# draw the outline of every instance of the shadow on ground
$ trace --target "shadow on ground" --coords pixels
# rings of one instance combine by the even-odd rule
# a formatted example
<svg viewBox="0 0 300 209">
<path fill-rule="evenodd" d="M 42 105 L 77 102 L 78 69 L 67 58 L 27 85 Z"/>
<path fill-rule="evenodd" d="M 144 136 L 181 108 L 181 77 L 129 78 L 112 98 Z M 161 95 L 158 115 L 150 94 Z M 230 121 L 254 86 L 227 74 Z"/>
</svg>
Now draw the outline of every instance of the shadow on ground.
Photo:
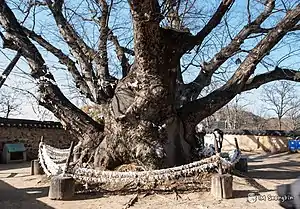
<svg viewBox="0 0 300 209">
<path fill-rule="evenodd" d="M 4 164 L 0 163 L 0 171 L 2 171 L 7 170 L 5 171 L 16 169 L 29 168 L 31 163 L 32 162 L 25 161 L 27 162 L 17 163 L 12 163 Z"/>
<path fill-rule="evenodd" d="M 291 153 L 287 152 L 284 152 L 280 153 L 276 153 L 278 154 L 271 153 L 267 153 L 255 156 L 254 156 L 250 154 L 250 156 L 248 153 L 249 158 L 249 162 L 263 162 L 266 158 L 270 159 L 275 158 L 279 158 L 286 159 L 298 154 L 299 153 Z"/>
<path fill-rule="evenodd" d="M 36 199 L 39 198 L 44 197 L 48 195 L 48 187 L 34 188 L 30 188 L 18 189 L 0 180 L 0 208 L 7 209 L 54 209 L 54 208 L 47 205 Z"/>
<path fill-rule="evenodd" d="M 103 194 L 104 193 L 94 192 L 90 192 L 92 193 L 80 194 L 75 194 L 73 198 L 69 201 L 78 200 L 83 200 L 92 199 L 96 199 L 104 197 Z"/>
<path fill-rule="evenodd" d="M 296 153 L 295 154 L 291 154 L 287 152 L 283 153 L 275 154 L 269 154 L 257 156 L 251 156 L 250 155 L 248 164 L 249 166 L 249 171 L 246 175 L 253 178 L 262 179 L 273 179 L 282 180 L 295 179 L 299 177 L 300 176 L 299 169 L 300 163 L 295 160 L 300 155 Z M 274 162 L 264 163 L 264 159 L 273 159 Z M 279 162 L 275 160 L 277 159 L 276 158 L 280 159 Z M 258 162 L 263 162 L 259 164 L 255 164 Z"/>
<path fill-rule="evenodd" d="M 260 179 L 265 179 L 284 180 L 295 179 L 299 177 L 300 175 L 299 171 L 249 171 L 249 173 L 247 175 L 250 177 Z"/>
<path fill-rule="evenodd" d="M 253 193 L 257 195 L 261 195 L 266 192 L 272 191 L 274 190 L 268 190 L 261 192 L 260 192 L 256 190 L 234 190 L 233 193 L 233 197 L 234 199 L 239 198 L 245 198 L 245 197 L 247 198 L 250 193 Z"/>
</svg>

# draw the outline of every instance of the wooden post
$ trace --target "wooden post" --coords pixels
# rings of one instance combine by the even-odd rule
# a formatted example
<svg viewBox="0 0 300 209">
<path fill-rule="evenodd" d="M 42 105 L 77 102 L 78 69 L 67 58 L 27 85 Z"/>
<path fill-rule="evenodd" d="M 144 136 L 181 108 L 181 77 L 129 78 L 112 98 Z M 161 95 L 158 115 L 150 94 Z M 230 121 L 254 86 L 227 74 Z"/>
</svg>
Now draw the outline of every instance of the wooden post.
<svg viewBox="0 0 300 209">
<path fill-rule="evenodd" d="M 220 160 L 217 162 L 218 172 L 221 176 L 223 174 L 221 161 Z M 219 153 L 218 154 L 219 156 Z"/>
<path fill-rule="evenodd" d="M 74 146 L 74 142 L 71 142 L 70 150 L 62 176 L 56 176 L 52 177 L 48 195 L 49 198 L 53 200 L 66 200 L 70 199 L 74 196 L 75 192 L 75 182 L 73 178 L 65 175 L 68 170 L 69 165 L 71 160 L 71 157 L 73 152 Z"/>
<path fill-rule="evenodd" d="M 219 150 L 216 138 L 215 139 L 215 146 L 217 146 L 216 150 L 216 154 L 219 158 L 220 156 L 220 150 Z M 217 164 L 218 168 L 218 173 L 221 174 L 222 174 L 222 168 L 220 160 L 219 160 Z"/>
<path fill-rule="evenodd" d="M 40 165 L 39 160 L 32 160 L 31 163 L 31 175 L 43 175 L 44 173 L 44 172 L 41 166 Z"/>
<path fill-rule="evenodd" d="M 73 152 L 74 146 L 74 142 L 72 141 L 71 143 L 70 150 L 66 163 L 65 168 L 63 172 L 63 174 L 64 176 L 67 171 L 71 160 L 71 157 Z"/>
<path fill-rule="evenodd" d="M 235 141 L 235 145 L 237 150 L 240 151 L 238 143 L 236 136 L 234 139 Z"/>
<path fill-rule="evenodd" d="M 235 169 L 236 169 L 242 172 L 248 172 L 248 158 L 246 157 L 241 157 L 237 163 L 235 165 Z M 234 138 L 236 147 L 237 150 L 240 151 L 239 146 L 237 140 L 237 138 Z"/>
<path fill-rule="evenodd" d="M 217 198 L 220 199 L 227 199 L 232 197 L 232 185 L 233 179 L 232 175 L 228 174 L 216 174 L 212 176 L 211 181 L 211 194 Z"/>
<path fill-rule="evenodd" d="M 221 138 L 219 141 L 219 151 L 221 154 L 222 150 L 223 138 L 223 137 L 222 135 Z"/>
<path fill-rule="evenodd" d="M 55 176 L 51 178 L 51 183 L 50 185 L 48 197 L 53 200 L 67 200 L 72 199 L 75 193 L 75 182 L 73 178 L 72 177 L 60 176 Z"/>
</svg>

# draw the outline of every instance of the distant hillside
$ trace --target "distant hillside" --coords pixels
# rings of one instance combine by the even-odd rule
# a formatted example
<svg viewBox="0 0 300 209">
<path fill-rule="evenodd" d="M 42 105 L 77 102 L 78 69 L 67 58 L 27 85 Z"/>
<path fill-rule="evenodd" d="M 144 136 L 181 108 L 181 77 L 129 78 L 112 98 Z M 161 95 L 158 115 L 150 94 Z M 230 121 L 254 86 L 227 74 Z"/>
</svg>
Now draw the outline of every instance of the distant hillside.
<svg viewBox="0 0 300 209">
<path fill-rule="evenodd" d="M 243 110 L 239 110 L 236 108 L 228 108 L 228 107 L 220 110 L 210 117 L 205 121 L 207 127 L 212 129 L 216 128 L 225 129 L 237 129 L 260 130 L 279 130 L 278 122 L 278 118 L 265 118 L 257 115 L 251 112 Z M 294 128 L 292 121 L 287 118 L 282 118 L 282 130 L 290 131 L 295 129 Z"/>
</svg>

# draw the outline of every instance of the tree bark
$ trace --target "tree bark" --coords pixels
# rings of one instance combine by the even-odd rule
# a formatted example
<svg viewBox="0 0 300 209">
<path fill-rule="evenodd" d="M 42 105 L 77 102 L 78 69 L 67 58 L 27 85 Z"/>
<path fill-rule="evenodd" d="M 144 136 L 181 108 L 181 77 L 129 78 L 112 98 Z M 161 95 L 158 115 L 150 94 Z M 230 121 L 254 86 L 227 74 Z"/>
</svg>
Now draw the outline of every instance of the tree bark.
<svg viewBox="0 0 300 209">
<path fill-rule="evenodd" d="M 94 166 L 100 167 L 101 166 L 112 169 L 121 164 L 129 163 L 133 161 L 143 165 L 149 169 L 179 164 L 187 162 L 189 157 L 189 148 L 183 137 L 183 127 L 176 113 L 174 105 L 177 71 L 176 67 L 178 63 L 178 54 L 174 53 L 174 48 L 171 43 L 176 37 L 175 33 L 169 36 L 172 31 L 168 31 L 160 28 L 159 24 L 160 20 L 158 3 L 156 1 L 148 0 L 142 3 L 137 1 L 131 1 L 131 11 L 133 15 L 135 56 L 135 61 L 126 77 L 119 82 L 110 106 L 111 111 L 109 116 L 106 120 L 106 127 L 105 139 L 98 147 L 94 157 Z M 167 153 L 162 153 L 164 149 Z"/>
<path fill-rule="evenodd" d="M 191 162 L 190 151 L 190 146 L 184 139 L 184 131 L 182 121 L 177 117 L 176 117 L 166 119 L 164 125 L 158 126 L 152 123 L 146 121 L 140 120 L 133 123 L 124 123 L 111 119 L 109 122 L 110 126 L 105 134 L 106 136 L 95 152 L 94 163 L 94 167 L 102 167 L 110 169 L 113 169 L 123 164 L 137 163 L 147 169 L 155 169 L 165 167 L 170 167 L 186 163 Z M 108 130 L 115 130 L 113 131 L 108 132 Z"/>
<path fill-rule="evenodd" d="M 282 118 L 280 117 L 278 117 L 278 120 L 279 130 L 282 130 Z"/>
</svg>

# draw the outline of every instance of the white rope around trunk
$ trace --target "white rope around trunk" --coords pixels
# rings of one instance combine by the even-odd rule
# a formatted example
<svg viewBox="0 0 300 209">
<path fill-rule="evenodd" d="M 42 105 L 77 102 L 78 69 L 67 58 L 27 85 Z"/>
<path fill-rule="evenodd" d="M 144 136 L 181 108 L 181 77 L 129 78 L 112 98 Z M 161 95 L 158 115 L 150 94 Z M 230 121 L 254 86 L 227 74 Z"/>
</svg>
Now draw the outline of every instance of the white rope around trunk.
<svg viewBox="0 0 300 209">
<path fill-rule="evenodd" d="M 146 182 L 165 181 L 194 176 L 204 172 L 208 172 L 216 169 L 219 161 L 222 165 L 222 168 L 226 169 L 231 167 L 240 160 L 241 152 L 235 150 L 229 154 L 230 159 L 229 161 L 219 156 L 214 155 L 208 158 L 198 161 L 184 165 L 171 168 L 157 170 L 145 171 L 128 172 L 108 171 L 101 171 L 93 169 L 84 168 L 76 166 L 72 168 L 68 169 L 67 174 L 71 176 L 76 180 L 82 183 L 86 183 L 90 184 L 128 182 L 126 181 L 135 182 Z M 48 176 L 62 174 L 66 164 L 60 162 L 65 161 L 68 155 L 67 151 L 68 149 L 61 150 L 56 148 L 54 148 L 41 142 L 39 148 L 39 159 L 43 169 Z"/>
</svg>

